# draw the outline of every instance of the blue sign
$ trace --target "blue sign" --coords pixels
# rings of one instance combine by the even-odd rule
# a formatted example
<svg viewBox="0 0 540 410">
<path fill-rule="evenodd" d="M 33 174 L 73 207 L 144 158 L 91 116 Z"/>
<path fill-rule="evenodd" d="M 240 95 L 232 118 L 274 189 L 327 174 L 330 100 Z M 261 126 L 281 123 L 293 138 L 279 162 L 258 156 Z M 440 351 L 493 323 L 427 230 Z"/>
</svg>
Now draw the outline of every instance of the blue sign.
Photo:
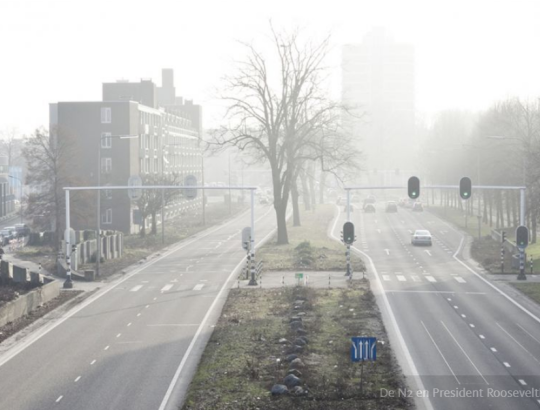
<svg viewBox="0 0 540 410">
<path fill-rule="evenodd" d="M 351 359 L 353 362 L 370 361 L 376 361 L 376 337 L 352 337 L 351 340 L 352 344 L 351 349 Z"/>
</svg>

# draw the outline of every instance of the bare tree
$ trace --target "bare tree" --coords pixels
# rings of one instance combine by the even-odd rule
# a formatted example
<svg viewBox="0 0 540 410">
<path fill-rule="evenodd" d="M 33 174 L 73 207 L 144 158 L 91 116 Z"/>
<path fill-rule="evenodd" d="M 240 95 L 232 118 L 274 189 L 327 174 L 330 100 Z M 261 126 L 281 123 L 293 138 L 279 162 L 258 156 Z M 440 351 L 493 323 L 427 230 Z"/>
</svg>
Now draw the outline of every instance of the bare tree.
<svg viewBox="0 0 540 410">
<path fill-rule="evenodd" d="M 63 187 L 77 185 L 80 181 L 75 180 L 73 171 L 77 165 L 75 161 L 76 155 L 76 146 L 70 134 L 58 132 L 56 137 L 51 137 L 46 129 L 37 129 L 33 135 L 26 139 L 22 151 L 28 165 L 28 170 L 26 180 L 27 184 L 31 186 L 31 192 L 28 197 L 28 205 L 25 211 L 27 217 L 49 221 L 51 227 L 55 234 L 54 246 L 58 250 L 62 233 L 65 226 L 65 196 Z M 83 212 L 88 206 L 72 206 L 73 213 Z M 83 198 L 79 196 L 73 200 Z"/>
<path fill-rule="evenodd" d="M 18 143 L 21 138 L 19 133 L 16 128 L 8 128 L 3 131 L 0 134 L 2 138 L 1 145 L 2 150 L 8 158 L 8 167 L 12 166 L 16 157 L 18 153 Z"/>
<path fill-rule="evenodd" d="M 277 222 L 277 244 L 288 244 L 286 220 L 288 201 L 300 168 L 305 161 L 318 161 L 324 171 L 338 174 L 344 166 L 355 166 L 360 154 L 353 148 L 351 138 L 340 131 L 340 118 L 343 111 L 342 107 L 328 98 L 324 85 L 329 72 L 324 63 L 329 47 L 329 36 L 320 41 L 302 41 L 298 32 L 287 34 L 278 33 L 271 28 L 272 57 L 268 58 L 250 44 L 244 44 L 247 51 L 246 59 L 240 63 L 236 74 L 226 78 L 223 98 L 229 105 L 227 113 L 228 125 L 215 134 L 211 143 L 218 147 L 235 146 L 243 151 L 247 151 L 253 156 L 269 163 L 273 182 L 274 205 Z"/>
<path fill-rule="evenodd" d="M 141 198 L 137 202 L 142 220 L 142 226 L 140 232 L 141 237 L 146 235 L 146 218 L 151 217 L 151 234 L 157 234 L 157 214 L 176 198 L 181 194 L 178 190 L 164 190 L 163 194 L 161 190 L 153 189 L 143 189 Z M 143 177 L 143 185 L 177 185 L 180 180 L 180 175 L 176 173 L 175 173 L 161 175 L 157 174 L 150 174 Z"/>
</svg>

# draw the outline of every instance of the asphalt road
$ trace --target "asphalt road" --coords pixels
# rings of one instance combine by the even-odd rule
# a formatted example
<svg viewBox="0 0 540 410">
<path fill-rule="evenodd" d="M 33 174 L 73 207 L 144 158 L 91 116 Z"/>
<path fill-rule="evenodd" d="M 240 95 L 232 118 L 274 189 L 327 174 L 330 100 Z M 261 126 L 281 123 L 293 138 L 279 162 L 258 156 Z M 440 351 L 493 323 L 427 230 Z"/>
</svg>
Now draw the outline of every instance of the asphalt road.
<svg viewBox="0 0 540 410">
<path fill-rule="evenodd" d="M 434 409 L 540 409 L 540 308 L 513 299 L 495 285 L 485 280 L 475 270 L 475 266 L 462 256 L 466 239 L 449 225 L 429 212 L 415 213 L 401 207 L 398 213 L 385 213 L 382 204 L 378 204 L 377 214 L 366 214 L 357 211 L 351 214 L 351 220 L 355 224 L 357 239 L 353 250 L 367 259 L 372 285 L 393 345 L 412 388 L 401 393 L 413 396 L 421 408 Z M 434 237 L 433 247 L 411 246 L 411 233 L 416 229 L 429 229 Z M 333 237 L 338 237 L 345 217 L 340 206 L 338 220 L 333 229 Z"/>
<path fill-rule="evenodd" d="M 0 409 L 25 410 L 45 409 L 80 410 L 112 409 L 117 410 L 177 409 L 183 398 L 204 347 L 226 298 L 227 291 L 234 282 L 233 272 L 246 254 L 241 248 L 241 228 L 249 226 L 250 218 L 248 213 L 227 223 L 200 233 L 129 273 L 122 279 L 107 286 L 80 305 L 67 316 L 51 323 L 0 356 Z M 272 207 L 256 207 L 256 240 L 260 241 L 271 233 L 275 224 L 274 213 Z"/>
</svg>

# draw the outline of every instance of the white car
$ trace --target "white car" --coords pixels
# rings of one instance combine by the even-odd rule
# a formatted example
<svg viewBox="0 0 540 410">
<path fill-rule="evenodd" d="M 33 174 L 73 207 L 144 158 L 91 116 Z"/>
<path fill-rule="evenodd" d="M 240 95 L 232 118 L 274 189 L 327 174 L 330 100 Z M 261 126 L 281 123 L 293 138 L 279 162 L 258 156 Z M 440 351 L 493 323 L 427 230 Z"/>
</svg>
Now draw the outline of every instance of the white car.
<svg viewBox="0 0 540 410">
<path fill-rule="evenodd" d="M 411 244 L 414 246 L 419 245 L 423 245 L 432 246 L 432 238 L 431 233 L 427 230 L 416 230 L 412 235 Z"/>
</svg>

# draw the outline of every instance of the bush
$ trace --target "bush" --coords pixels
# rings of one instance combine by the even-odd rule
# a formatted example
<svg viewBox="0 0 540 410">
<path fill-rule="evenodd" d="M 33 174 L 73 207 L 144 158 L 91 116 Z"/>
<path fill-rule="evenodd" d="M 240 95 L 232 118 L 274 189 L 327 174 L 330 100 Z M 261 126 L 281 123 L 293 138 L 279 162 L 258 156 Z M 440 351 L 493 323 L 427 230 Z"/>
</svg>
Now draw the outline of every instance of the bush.
<svg viewBox="0 0 540 410">
<path fill-rule="evenodd" d="M 311 266 L 315 260 L 313 253 L 313 249 L 309 241 L 302 241 L 295 249 L 295 261 L 297 265 L 304 266 Z"/>
</svg>

